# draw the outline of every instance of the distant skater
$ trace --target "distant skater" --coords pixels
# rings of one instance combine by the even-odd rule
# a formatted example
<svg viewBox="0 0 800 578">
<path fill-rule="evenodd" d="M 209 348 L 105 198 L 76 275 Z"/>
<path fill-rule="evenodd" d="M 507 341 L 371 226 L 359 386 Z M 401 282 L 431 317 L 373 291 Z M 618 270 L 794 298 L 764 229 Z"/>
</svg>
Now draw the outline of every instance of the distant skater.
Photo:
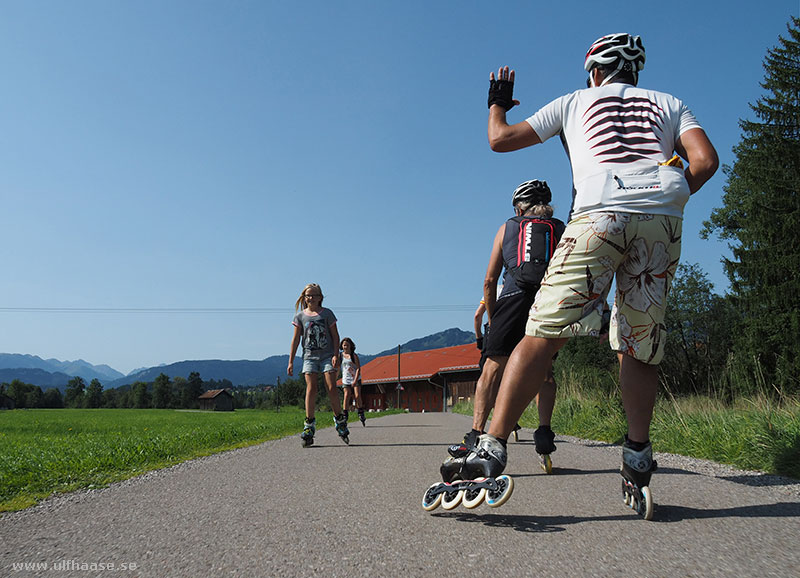
<svg viewBox="0 0 800 578">
<path fill-rule="evenodd" d="M 340 343 L 342 375 L 342 382 L 344 402 L 344 414 L 347 419 L 349 408 L 354 398 L 359 418 L 363 426 L 365 426 L 365 417 L 363 401 L 361 393 L 361 366 L 359 358 L 355 351 L 356 347 L 352 339 L 346 336 Z"/>
<path fill-rule="evenodd" d="M 296 313 L 293 320 L 294 331 L 291 343 L 287 374 L 293 376 L 294 356 L 302 339 L 303 357 L 303 372 L 306 383 L 306 394 L 305 401 L 306 417 L 301 437 L 304 447 L 312 446 L 316 429 L 315 406 L 318 388 L 319 373 L 323 374 L 324 381 L 335 417 L 334 422 L 337 432 L 344 442 L 349 444 L 349 432 L 346 418 L 342 411 L 336 385 L 337 368 L 339 363 L 337 347 L 339 336 L 336 325 L 337 319 L 333 312 L 321 306 L 324 298 L 320 285 L 311 283 L 305 287 L 296 303 Z"/>
</svg>

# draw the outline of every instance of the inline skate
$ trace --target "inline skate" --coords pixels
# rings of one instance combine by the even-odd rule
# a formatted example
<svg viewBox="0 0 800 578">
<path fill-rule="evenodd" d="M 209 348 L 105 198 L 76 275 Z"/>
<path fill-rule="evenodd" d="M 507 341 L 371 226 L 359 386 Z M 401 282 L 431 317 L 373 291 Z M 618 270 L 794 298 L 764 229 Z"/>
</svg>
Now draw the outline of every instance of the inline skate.
<svg viewBox="0 0 800 578">
<path fill-rule="evenodd" d="M 302 441 L 302 447 L 308 447 L 314 444 L 315 426 L 315 418 L 306 418 L 304 422 L 303 432 L 299 435 Z"/>
<path fill-rule="evenodd" d="M 550 454 L 557 450 L 554 442 L 555 434 L 549 426 L 539 426 L 534 433 L 534 438 L 535 450 L 539 457 L 540 465 L 545 473 L 552 474 L 552 460 Z"/>
<path fill-rule="evenodd" d="M 362 427 L 365 427 L 365 422 L 366 420 L 365 415 L 365 411 L 363 408 L 359 408 L 358 411 L 358 417 L 362 424 Z"/>
<path fill-rule="evenodd" d="M 347 444 L 349 444 L 349 431 L 347 423 L 347 419 L 344 413 L 334 418 L 334 422 L 335 428 L 337 433 L 343 441 Z"/>
<path fill-rule="evenodd" d="M 477 444 L 466 451 L 458 451 L 458 456 L 451 455 L 443 463 L 440 469 L 443 481 L 431 485 L 426 491 L 422 500 L 422 507 L 427 511 L 432 511 L 440 505 L 446 510 L 452 510 L 460 504 L 469 509 L 475 508 L 484 501 L 491 507 L 499 507 L 509 499 L 513 491 L 513 479 L 507 475 L 501 475 L 506 465 L 506 449 L 496 438 L 485 434 L 478 437 Z M 462 444 L 450 447 L 448 451 L 461 446 Z"/>
<path fill-rule="evenodd" d="M 628 440 L 626 435 L 626 440 L 623 446 L 623 462 L 621 467 L 623 500 L 625 504 L 635 511 L 646 520 L 651 520 L 653 515 L 654 507 L 653 497 L 649 487 L 652 472 L 657 469 L 657 462 L 653 460 L 651 443 L 647 442 L 643 449 L 635 450 L 632 443 Z"/>
</svg>

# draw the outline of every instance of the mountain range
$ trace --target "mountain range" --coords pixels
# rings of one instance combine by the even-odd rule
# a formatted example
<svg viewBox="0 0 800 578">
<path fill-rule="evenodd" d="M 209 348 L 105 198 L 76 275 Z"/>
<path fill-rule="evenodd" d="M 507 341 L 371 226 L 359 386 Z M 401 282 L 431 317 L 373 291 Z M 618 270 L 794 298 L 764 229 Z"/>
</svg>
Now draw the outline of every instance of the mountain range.
<svg viewBox="0 0 800 578">
<path fill-rule="evenodd" d="M 83 378 L 87 384 L 94 379 L 98 379 L 106 390 L 140 381 L 150 383 L 162 372 L 170 377 L 188 377 L 191 372 L 198 372 L 204 381 L 215 380 L 228 380 L 236 386 L 253 386 L 261 384 L 275 384 L 280 379 L 285 379 L 289 355 L 272 356 L 259 361 L 243 360 L 204 360 L 182 361 L 170 364 L 136 370 L 126 376 L 107 365 L 93 365 L 82 360 L 72 361 L 46 360 L 34 355 L 0 353 L 0 383 L 9 383 L 15 379 L 40 387 L 45 390 L 51 387 L 64 391 L 69 380 L 77 376 Z M 470 343 L 475 339 L 473 333 L 455 328 L 446 330 L 399 345 L 402 352 L 420 351 Z M 376 354 L 359 354 L 362 364 L 366 364 L 374 358 L 395 353 L 397 349 L 393 348 Z"/>
</svg>

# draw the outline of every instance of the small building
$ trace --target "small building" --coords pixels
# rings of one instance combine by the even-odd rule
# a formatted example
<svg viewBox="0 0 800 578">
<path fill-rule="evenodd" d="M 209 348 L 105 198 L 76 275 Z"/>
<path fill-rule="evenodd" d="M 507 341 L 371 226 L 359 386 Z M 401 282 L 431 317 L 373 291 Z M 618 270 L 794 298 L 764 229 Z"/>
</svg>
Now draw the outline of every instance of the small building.
<svg viewBox="0 0 800 578">
<path fill-rule="evenodd" d="M 198 398 L 201 410 L 212 411 L 234 411 L 233 396 L 230 390 L 226 389 L 218 389 L 214 390 L 210 390 L 202 394 Z"/>
<path fill-rule="evenodd" d="M 421 351 L 382 356 L 374 359 L 362 367 L 362 394 L 366 410 L 382 410 L 392 407 L 415 411 L 445 411 L 457 401 L 472 400 L 480 372 L 479 366 L 480 352 L 473 343 L 464 345 Z"/>
</svg>

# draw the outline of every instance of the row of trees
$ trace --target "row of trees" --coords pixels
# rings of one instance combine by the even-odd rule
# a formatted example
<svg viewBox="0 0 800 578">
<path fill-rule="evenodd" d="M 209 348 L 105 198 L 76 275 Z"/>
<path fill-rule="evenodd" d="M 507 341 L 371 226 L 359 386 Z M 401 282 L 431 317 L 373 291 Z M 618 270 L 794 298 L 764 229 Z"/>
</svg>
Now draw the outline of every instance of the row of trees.
<svg viewBox="0 0 800 578">
<path fill-rule="evenodd" d="M 137 382 L 120 388 L 105 390 L 99 380 L 94 379 L 87 385 L 83 378 L 75 377 L 70 380 L 63 395 L 57 388 L 50 388 L 43 392 L 40 386 L 25 383 L 17 379 L 9 383 L 0 383 L 0 393 L 14 399 L 16 408 L 136 408 L 195 409 L 199 407 L 198 398 L 205 390 L 228 389 L 233 392 L 235 408 L 279 409 L 286 405 L 299 406 L 304 404 L 306 386 L 303 378 L 291 378 L 274 386 L 264 385 L 253 387 L 235 387 L 228 379 L 203 381 L 198 372 L 191 372 L 188 378 L 176 377 L 172 379 L 162 372 L 153 383 Z M 320 408 L 330 407 L 325 388 L 319 388 L 317 403 Z"/>
<path fill-rule="evenodd" d="M 0 384 L 0 393 L 14 399 L 16 408 L 158 408 L 191 409 L 198 407 L 198 398 L 203 391 L 210 389 L 233 388 L 229 380 L 204 382 L 198 372 L 192 372 L 188 378 L 176 377 L 172 380 L 165 374 L 160 374 L 153 383 L 137 382 L 129 386 L 105 390 L 99 380 L 94 379 L 87 385 L 82 377 L 74 377 L 69 381 L 63 395 L 57 388 L 50 388 L 43 392 L 39 386 L 24 383 L 19 380 Z"/>
</svg>

